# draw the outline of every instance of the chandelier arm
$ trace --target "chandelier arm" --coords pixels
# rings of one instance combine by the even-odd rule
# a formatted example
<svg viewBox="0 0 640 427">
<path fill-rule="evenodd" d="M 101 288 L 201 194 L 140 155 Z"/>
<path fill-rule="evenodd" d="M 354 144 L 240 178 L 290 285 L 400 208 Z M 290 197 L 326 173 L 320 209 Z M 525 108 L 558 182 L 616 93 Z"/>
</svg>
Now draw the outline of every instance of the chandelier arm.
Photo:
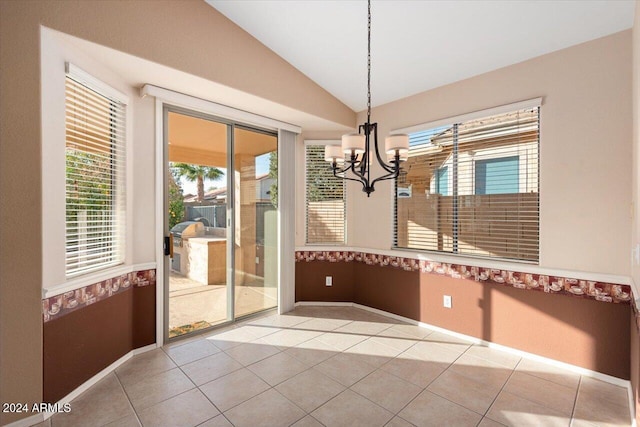
<svg viewBox="0 0 640 427">
<path fill-rule="evenodd" d="M 352 168 L 352 170 L 353 174 L 359 178 L 359 181 L 361 181 L 367 184 L 368 185 L 369 180 L 366 176 L 366 169 L 364 173 L 363 172 L 359 172 L 354 168 Z M 348 179 L 352 179 L 350 178 L 345 178 Z"/>
<path fill-rule="evenodd" d="M 357 182 L 361 184 L 363 188 L 363 191 L 367 191 L 366 190 L 369 185 L 362 180 L 351 178 L 344 176 L 340 176 L 338 175 L 336 170 L 334 168 L 334 176 L 341 179 L 346 180 Z"/>
<path fill-rule="evenodd" d="M 337 166 L 332 168 L 334 173 L 334 176 L 338 178 L 359 182 L 364 184 L 362 185 L 368 185 L 368 180 L 356 170 L 357 165 L 356 167 L 355 163 L 351 163 L 350 165 L 342 169 L 338 169 Z M 355 176 L 361 179 L 347 178 L 346 174 L 350 169 Z M 344 174 L 346 175 L 342 177 L 337 175 L 338 173 Z"/>
<path fill-rule="evenodd" d="M 350 164 L 349 166 L 342 168 L 338 168 L 336 163 L 336 165 L 334 167 L 332 164 L 332 169 L 334 173 L 345 173 L 349 171 L 349 170 L 353 168 L 353 164 Z"/>
<path fill-rule="evenodd" d="M 379 181 L 387 180 L 397 178 L 399 175 L 399 169 L 397 170 L 392 172 L 386 175 L 381 176 L 377 178 L 371 183 L 371 187 L 372 187 Z"/>
<path fill-rule="evenodd" d="M 388 164 L 382 159 L 382 158 L 380 154 L 378 143 L 377 127 L 377 123 L 375 123 L 371 125 L 373 127 L 374 135 L 374 139 L 375 151 L 376 157 L 381 167 L 389 173 L 394 173 L 395 169 L 394 165 Z M 375 179 L 373 182 L 375 183 Z"/>
<path fill-rule="evenodd" d="M 364 179 L 368 174 L 370 167 L 369 161 L 370 153 L 369 126 L 368 128 L 369 123 L 367 122 L 359 127 L 359 132 L 361 128 L 365 136 L 365 150 L 363 154 L 360 162 L 357 166 L 359 167 L 360 171 L 359 176 Z"/>
</svg>

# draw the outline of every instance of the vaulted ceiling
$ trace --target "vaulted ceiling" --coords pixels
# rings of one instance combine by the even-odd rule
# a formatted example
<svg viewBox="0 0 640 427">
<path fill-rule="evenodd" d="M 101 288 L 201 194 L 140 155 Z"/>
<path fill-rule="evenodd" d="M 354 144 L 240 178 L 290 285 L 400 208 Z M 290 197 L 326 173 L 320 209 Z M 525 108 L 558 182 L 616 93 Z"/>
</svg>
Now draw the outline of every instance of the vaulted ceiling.
<svg viewBox="0 0 640 427">
<path fill-rule="evenodd" d="M 634 0 L 556 0 L 552 1 L 530 0 L 425 1 L 411 0 L 372 0 L 372 104 L 379 105 L 574 45 L 633 27 Z M 366 83 L 367 3 L 363 0 L 321 1 L 302 0 L 205 0 L 210 4 L 355 111 L 366 109 Z"/>
</svg>

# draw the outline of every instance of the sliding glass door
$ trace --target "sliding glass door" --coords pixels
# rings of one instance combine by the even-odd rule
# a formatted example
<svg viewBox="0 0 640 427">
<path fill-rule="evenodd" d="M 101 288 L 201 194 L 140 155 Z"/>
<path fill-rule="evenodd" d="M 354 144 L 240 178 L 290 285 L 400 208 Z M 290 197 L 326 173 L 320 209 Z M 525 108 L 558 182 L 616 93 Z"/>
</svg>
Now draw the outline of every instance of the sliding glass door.
<svg viewBox="0 0 640 427">
<path fill-rule="evenodd" d="M 165 252 L 170 260 L 165 265 L 165 336 L 169 339 L 195 333 L 232 322 L 237 318 L 277 306 L 277 135 L 201 114 L 174 108 L 165 108 L 165 164 L 167 169 L 165 187 L 166 233 L 167 237 Z"/>
<path fill-rule="evenodd" d="M 235 247 L 235 314 L 239 317 L 277 306 L 277 135 L 270 134 L 236 126 L 234 130 L 234 170 L 235 228 L 236 232 Z"/>
</svg>

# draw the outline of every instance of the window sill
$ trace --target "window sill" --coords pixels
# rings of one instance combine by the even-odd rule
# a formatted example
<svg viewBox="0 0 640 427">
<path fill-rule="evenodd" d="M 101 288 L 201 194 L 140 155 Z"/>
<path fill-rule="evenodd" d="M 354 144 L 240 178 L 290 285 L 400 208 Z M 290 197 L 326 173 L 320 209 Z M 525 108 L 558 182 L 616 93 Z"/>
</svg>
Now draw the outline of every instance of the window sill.
<svg viewBox="0 0 640 427">
<path fill-rule="evenodd" d="M 42 299 L 62 294 L 66 292 L 72 291 L 118 276 L 136 271 L 151 269 L 156 269 L 156 262 L 151 262 L 149 263 L 131 265 L 120 265 L 103 270 L 76 277 L 57 285 L 50 286 L 42 289 Z"/>
</svg>

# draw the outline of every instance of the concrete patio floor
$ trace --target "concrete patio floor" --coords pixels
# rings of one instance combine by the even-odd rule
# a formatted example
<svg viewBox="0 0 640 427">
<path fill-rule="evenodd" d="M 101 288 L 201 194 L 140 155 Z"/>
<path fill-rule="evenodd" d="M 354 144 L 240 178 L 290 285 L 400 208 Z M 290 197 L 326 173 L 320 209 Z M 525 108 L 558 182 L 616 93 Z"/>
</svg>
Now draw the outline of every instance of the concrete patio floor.
<svg viewBox="0 0 640 427">
<path fill-rule="evenodd" d="M 193 330 L 201 329 L 227 321 L 227 285 L 204 285 L 172 271 L 171 275 L 169 295 L 169 331 L 174 330 L 175 335 L 178 331 L 174 329 L 194 324 Z M 235 310 L 236 318 L 277 306 L 277 287 L 265 287 L 262 280 L 256 279 L 250 283 L 236 286 L 235 299 Z"/>
</svg>

